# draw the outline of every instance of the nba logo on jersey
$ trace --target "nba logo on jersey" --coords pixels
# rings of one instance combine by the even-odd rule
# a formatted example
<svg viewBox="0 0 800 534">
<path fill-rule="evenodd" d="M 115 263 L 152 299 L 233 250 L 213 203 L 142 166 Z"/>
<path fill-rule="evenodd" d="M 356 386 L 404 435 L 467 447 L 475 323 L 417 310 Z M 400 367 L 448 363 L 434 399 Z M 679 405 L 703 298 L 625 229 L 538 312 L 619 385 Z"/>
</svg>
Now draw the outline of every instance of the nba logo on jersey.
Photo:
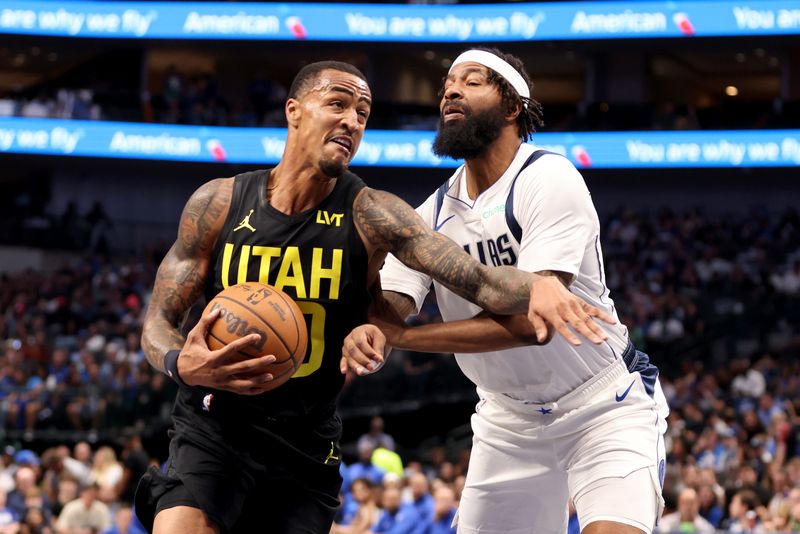
<svg viewBox="0 0 800 534">
<path fill-rule="evenodd" d="M 213 400 L 213 394 L 208 393 L 210 394 L 205 395 L 202 401 L 202 409 L 207 412 L 210 412 L 211 404 Z"/>
</svg>

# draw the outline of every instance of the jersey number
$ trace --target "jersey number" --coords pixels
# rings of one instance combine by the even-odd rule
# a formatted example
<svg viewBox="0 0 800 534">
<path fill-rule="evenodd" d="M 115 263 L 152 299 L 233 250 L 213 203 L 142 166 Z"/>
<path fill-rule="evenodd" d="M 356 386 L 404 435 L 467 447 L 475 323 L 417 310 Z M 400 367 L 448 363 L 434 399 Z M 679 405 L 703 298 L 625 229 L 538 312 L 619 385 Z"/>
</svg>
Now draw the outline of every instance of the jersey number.
<svg viewBox="0 0 800 534">
<path fill-rule="evenodd" d="M 308 361 L 302 364 L 291 378 L 305 377 L 317 371 L 321 366 L 325 347 L 324 332 L 325 328 L 326 310 L 322 305 L 316 302 L 302 301 L 297 301 L 298 306 L 305 316 L 310 316 L 310 352 Z"/>
</svg>

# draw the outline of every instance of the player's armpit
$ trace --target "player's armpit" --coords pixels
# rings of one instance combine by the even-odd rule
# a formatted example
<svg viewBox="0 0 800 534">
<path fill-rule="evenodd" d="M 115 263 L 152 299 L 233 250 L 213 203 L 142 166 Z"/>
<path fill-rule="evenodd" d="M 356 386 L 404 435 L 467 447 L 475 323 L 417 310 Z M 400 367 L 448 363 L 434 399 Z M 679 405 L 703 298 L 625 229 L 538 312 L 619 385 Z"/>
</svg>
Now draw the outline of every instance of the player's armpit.
<svg viewBox="0 0 800 534">
<path fill-rule="evenodd" d="M 489 268 L 479 263 L 446 236 L 432 230 L 410 206 L 394 195 L 383 191 L 366 188 L 356 198 L 354 204 L 354 218 L 356 226 L 367 247 L 393 253 L 399 260 L 409 267 L 434 278 L 458 295 L 496 313 L 510 314 L 526 312 L 531 282 L 537 276 L 508 266 Z"/>
<path fill-rule="evenodd" d="M 142 346 L 150 364 L 164 372 L 164 356 L 167 351 L 182 348 L 185 340 L 179 329 L 185 314 L 203 291 L 211 266 L 213 249 L 228 213 L 232 193 L 233 179 L 217 179 L 204 184 L 189 199 L 182 213 L 177 238 L 159 266 L 151 298 L 143 324 Z"/>
</svg>

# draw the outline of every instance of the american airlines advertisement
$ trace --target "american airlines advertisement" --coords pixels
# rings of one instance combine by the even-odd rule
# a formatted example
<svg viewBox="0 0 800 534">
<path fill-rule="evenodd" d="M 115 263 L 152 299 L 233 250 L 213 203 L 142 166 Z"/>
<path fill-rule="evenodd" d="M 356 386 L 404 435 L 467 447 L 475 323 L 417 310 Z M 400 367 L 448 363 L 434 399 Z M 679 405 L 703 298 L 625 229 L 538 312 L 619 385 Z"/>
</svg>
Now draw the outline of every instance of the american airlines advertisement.
<svg viewBox="0 0 800 534">
<path fill-rule="evenodd" d="M 684 38 L 716 36 L 800 34 L 800 6 L 796 0 L 745 2 L 727 0 L 696 1 L 513 3 L 506 5 L 408 5 L 255 3 L 105 2 L 58 2 L 9 0 L 0 6 L 0 33 L 99 38 L 214 39 L 461 42 L 645 38 Z"/>
<path fill-rule="evenodd" d="M 46 119 L 0 118 L 0 154 L 29 154 L 202 162 L 273 164 L 279 161 L 285 145 L 286 131 L 278 128 L 252 128 L 212 127 Z M 579 168 L 780 167 L 800 166 L 800 130 L 727 131 L 662 131 L 543 133 L 536 134 L 533 141 L 536 145 L 567 157 Z M 436 132 L 367 130 L 353 165 L 400 167 L 457 167 L 461 162 L 437 157 L 430 149 Z"/>
</svg>

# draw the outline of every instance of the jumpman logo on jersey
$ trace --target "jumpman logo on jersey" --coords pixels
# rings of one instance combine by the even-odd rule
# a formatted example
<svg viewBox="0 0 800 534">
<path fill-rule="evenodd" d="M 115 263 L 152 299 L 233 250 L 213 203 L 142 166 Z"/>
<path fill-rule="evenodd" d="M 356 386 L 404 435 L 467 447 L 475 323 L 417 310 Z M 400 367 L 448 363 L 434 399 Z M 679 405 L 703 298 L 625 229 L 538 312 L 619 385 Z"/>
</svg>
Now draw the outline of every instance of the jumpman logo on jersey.
<svg viewBox="0 0 800 534">
<path fill-rule="evenodd" d="M 331 449 L 326 458 L 324 462 L 324 464 L 329 464 L 327 463 L 331 460 L 339 460 L 339 456 L 334 455 L 334 451 L 335 447 L 333 442 L 331 442 Z"/>
<path fill-rule="evenodd" d="M 256 229 L 249 223 L 250 219 L 255 209 L 251 209 L 249 213 L 245 216 L 241 222 L 233 231 L 235 232 L 243 228 L 247 228 L 252 232 L 256 232 Z"/>
<path fill-rule="evenodd" d="M 548 414 L 552 414 L 552 408 L 547 408 L 543 407 L 536 411 L 538 411 L 544 415 Z"/>
</svg>

